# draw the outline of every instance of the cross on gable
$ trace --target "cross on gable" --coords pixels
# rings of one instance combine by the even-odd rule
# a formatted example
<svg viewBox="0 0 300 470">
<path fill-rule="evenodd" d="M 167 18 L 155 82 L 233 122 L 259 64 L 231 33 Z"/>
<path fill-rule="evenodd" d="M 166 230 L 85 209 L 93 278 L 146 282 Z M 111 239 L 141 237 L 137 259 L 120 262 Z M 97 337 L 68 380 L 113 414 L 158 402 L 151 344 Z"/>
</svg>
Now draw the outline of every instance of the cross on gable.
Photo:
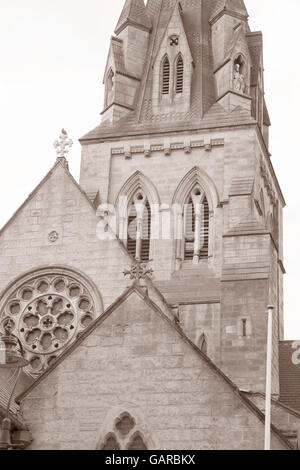
<svg viewBox="0 0 300 470">
<path fill-rule="evenodd" d="M 68 154 L 70 149 L 73 145 L 73 141 L 72 140 L 68 138 L 68 136 L 67 132 L 63 129 L 62 128 L 61 134 L 58 140 L 53 143 L 55 149 L 56 147 L 56 151 L 59 158 L 64 158 Z"/>
<path fill-rule="evenodd" d="M 152 275 L 153 274 L 153 270 L 152 269 L 147 267 L 147 263 L 137 262 L 135 263 L 137 264 L 132 265 L 130 269 L 127 269 L 123 271 L 124 276 L 130 276 L 130 279 L 135 281 L 139 281 L 141 279 L 145 279 L 148 275 Z"/>
</svg>

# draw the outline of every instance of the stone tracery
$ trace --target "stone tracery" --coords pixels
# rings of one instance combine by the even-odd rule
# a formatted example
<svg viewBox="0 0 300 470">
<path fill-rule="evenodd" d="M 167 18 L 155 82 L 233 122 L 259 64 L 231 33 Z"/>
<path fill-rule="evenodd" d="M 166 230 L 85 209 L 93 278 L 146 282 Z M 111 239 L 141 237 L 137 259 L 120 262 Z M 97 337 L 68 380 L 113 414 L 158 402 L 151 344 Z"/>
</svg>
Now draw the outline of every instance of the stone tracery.
<svg viewBox="0 0 300 470">
<path fill-rule="evenodd" d="M 97 309 L 95 300 L 86 286 L 74 276 L 67 273 L 61 274 L 52 273 L 50 269 L 47 274 L 27 279 L 11 292 L 3 305 L 0 321 L 0 330 L 3 330 L 7 322 L 11 322 L 13 332 L 20 340 L 30 364 L 26 369 L 27 373 L 34 377 L 38 376 L 54 362 L 63 351 L 78 335 L 82 331 L 87 328 L 97 315 Z"/>
<path fill-rule="evenodd" d="M 147 450 L 147 446 L 143 436 L 139 429 L 139 427 L 136 422 L 136 421 L 129 413 L 125 412 L 120 415 L 114 422 L 114 431 L 107 434 L 102 442 L 99 447 L 99 450 Z"/>
</svg>

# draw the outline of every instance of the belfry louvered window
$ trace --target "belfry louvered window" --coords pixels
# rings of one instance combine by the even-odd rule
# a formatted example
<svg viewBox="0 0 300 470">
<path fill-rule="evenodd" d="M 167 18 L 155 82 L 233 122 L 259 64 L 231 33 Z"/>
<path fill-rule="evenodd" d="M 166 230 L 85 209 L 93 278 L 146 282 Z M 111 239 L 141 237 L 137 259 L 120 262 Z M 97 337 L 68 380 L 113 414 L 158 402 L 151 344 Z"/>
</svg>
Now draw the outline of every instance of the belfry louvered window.
<svg viewBox="0 0 300 470">
<path fill-rule="evenodd" d="M 187 260 L 192 260 L 195 254 L 195 210 L 193 202 L 192 197 L 191 197 L 186 207 L 185 214 L 185 243 L 184 258 Z M 208 202 L 205 196 L 202 203 L 203 206 L 201 223 L 200 234 L 199 234 L 201 241 L 201 247 L 199 259 L 207 259 L 209 251 L 209 221 L 210 217 L 209 208 Z"/>
<path fill-rule="evenodd" d="M 181 55 L 179 55 L 176 62 L 176 94 L 180 94 L 183 93 L 183 84 L 184 66 L 183 59 Z"/>
<path fill-rule="evenodd" d="M 166 56 L 163 61 L 162 68 L 162 94 L 164 95 L 168 95 L 170 91 L 170 63 L 168 57 Z"/>
<path fill-rule="evenodd" d="M 141 233 L 142 237 L 141 241 L 140 250 L 137 249 L 138 218 L 138 214 L 134 202 L 131 203 L 129 207 L 128 224 L 127 247 L 128 251 L 134 258 L 139 259 L 144 262 L 149 261 L 150 253 L 151 226 L 151 210 L 150 205 L 148 199 L 145 204 L 143 212 L 141 221 L 142 227 Z"/>
</svg>

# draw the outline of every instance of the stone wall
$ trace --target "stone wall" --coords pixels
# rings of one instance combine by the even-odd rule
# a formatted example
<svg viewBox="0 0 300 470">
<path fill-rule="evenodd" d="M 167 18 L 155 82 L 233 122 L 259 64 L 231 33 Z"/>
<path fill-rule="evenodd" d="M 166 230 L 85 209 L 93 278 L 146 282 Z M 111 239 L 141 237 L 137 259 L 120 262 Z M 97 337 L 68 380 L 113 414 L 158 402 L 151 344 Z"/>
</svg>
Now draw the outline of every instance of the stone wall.
<svg viewBox="0 0 300 470">
<path fill-rule="evenodd" d="M 106 434 L 114 431 L 114 420 L 127 411 L 139 424 L 139 429 L 147 446 L 152 449 L 263 449 L 264 425 L 253 412 L 248 409 L 231 387 L 182 337 L 159 313 L 152 310 L 137 293 L 133 293 L 83 341 L 72 354 L 35 389 L 23 402 L 23 412 L 34 438 L 32 449 L 98 449 Z M 283 449 L 284 445 L 274 434 L 272 444 L 274 449 Z"/>
</svg>

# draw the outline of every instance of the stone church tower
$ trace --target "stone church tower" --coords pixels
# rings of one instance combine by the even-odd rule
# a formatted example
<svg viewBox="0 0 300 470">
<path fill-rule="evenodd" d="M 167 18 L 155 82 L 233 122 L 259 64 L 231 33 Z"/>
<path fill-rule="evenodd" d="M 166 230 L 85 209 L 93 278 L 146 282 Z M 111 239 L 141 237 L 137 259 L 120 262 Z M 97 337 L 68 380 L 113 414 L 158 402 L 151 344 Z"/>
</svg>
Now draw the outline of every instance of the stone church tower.
<svg viewBox="0 0 300 470">
<path fill-rule="evenodd" d="M 126 0 L 110 44 L 104 75 L 105 94 L 101 125 L 81 138 L 82 158 L 79 185 L 70 174 L 63 150 L 68 138 L 64 132 L 58 145 L 63 149 L 54 166 L 0 233 L 0 314 L 2 334 L 8 322 L 23 346 L 29 365 L 24 369 L 10 409 L 16 445 L 26 446 L 22 432 L 31 431 L 33 449 L 257 449 L 263 448 L 264 403 L 267 325 L 266 306 L 274 305 L 273 351 L 273 405 L 275 412 L 272 440 L 273 449 L 294 448 L 300 414 L 280 403 L 279 345 L 283 338 L 283 273 L 282 211 L 285 202 L 272 165 L 268 139 L 270 121 L 264 97 L 264 75 L 262 33 L 250 31 L 244 0 L 149 0 Z M 4 408 L 9 396 L 9 373 L 1 371 L 0 405 Z M 124 278 L 124 269 L 132 279 Z"/>
</svg>

